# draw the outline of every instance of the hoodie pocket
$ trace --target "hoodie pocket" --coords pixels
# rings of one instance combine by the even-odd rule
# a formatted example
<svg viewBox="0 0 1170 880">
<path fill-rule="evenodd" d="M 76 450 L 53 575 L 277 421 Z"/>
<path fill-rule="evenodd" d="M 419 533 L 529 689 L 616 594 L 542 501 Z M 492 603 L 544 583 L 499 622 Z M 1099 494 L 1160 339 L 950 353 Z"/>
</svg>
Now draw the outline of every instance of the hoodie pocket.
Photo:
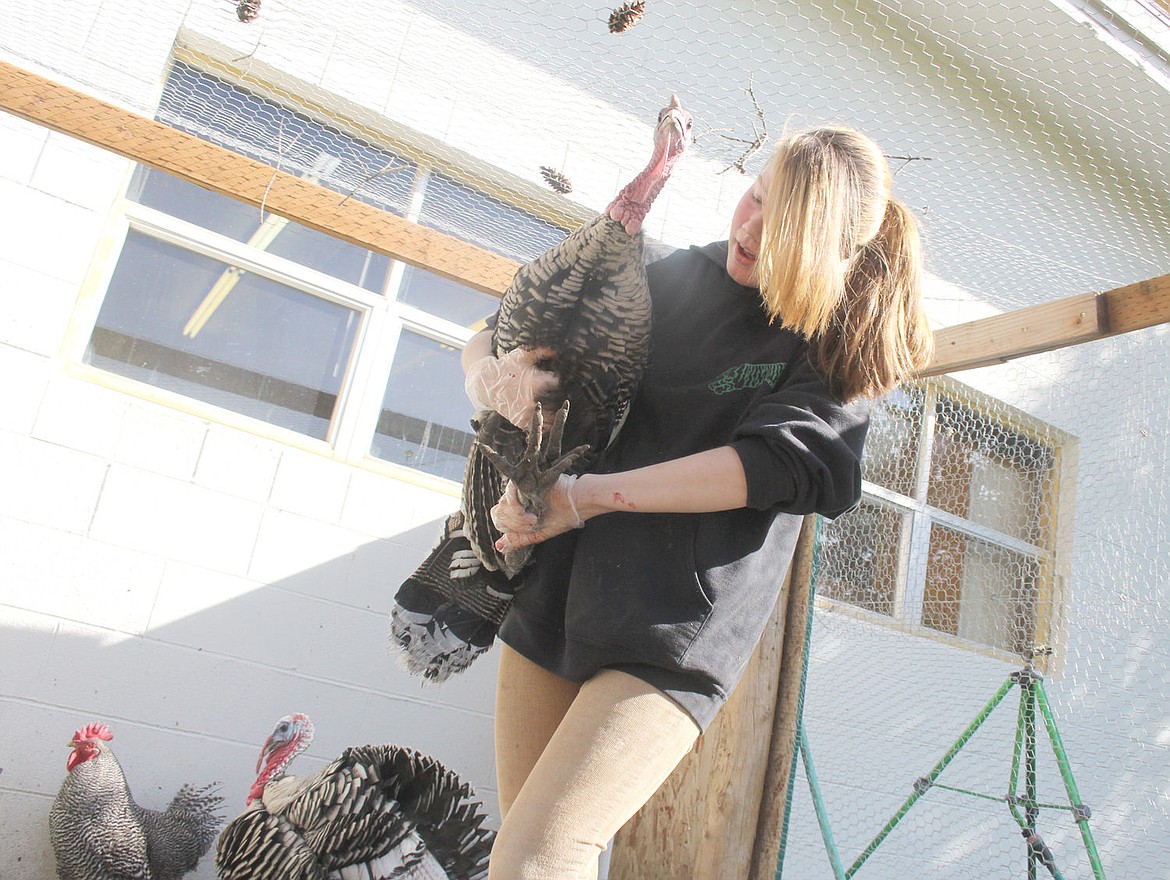
<svg viewBox="0 0 1170 880">
<path fill-rule="evenodd" d="M 643 662 L 668 668 L 678 666 L 713 609 L 711 599 L 701 584 L 695 566 L 694 541 L 697 517 L 678 514 L 614 514 L 592 520 L 581 534 L 571 578 L 566 611 L 566 625 L 568 636 L 615 649 L 615 662 Z"/>
</svg>

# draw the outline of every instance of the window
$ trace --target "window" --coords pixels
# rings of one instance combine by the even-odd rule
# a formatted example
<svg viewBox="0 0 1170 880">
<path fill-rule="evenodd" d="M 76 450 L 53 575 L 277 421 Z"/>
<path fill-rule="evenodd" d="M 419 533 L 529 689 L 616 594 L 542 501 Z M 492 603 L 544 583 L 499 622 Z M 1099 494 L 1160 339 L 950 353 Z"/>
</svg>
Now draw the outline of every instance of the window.
<svg viewBox="0 0 1170 880">
<path fill-rule="evenodd" d="M 471 407 L 462 393 L 459 349 L 498 305 L 494 298 L 153 170 L 137 168 L 126 196 L 126 235 L 83 358 L 91 365 L 333 445 L 344 458 L 371 456 L 459 481 L 470 444 Z M 565 230 L 481 193 L 438 171 L 176 61 L 166 82 L 157 117 L 173 126 L 378 207 L 519 261 L 530 259 L 563 238 Z"/>
<path fill-rule="evenodd" d="M 875 406 L 863 467 L 864 495 L 861 507 L 821 528 L 816 576 L 817 594 L 903 623 L 1018 654 L 1045 640 L 1053 616 L 1061 503 L 1062 470 L 1070 467 L 1076 444 L 1069 436 L 952 381 L 911 385 L 891 393 Z"/>
</svg>

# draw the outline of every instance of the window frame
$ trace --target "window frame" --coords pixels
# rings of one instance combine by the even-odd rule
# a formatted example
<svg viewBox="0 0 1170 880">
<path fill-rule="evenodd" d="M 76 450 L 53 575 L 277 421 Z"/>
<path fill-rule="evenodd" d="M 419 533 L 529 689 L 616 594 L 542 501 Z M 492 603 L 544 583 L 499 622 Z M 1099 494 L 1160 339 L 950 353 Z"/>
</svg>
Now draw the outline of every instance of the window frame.
<svg viewBox="0 0 1170 880">
<path fill-rule="evenodd" d="M 113 389 L 219 423 L 454 495 L 459 492 L 459 482 L 373 455 L 370 450 L 399 341 L 407 331 L 460 351 L 477 331 L 398 299 L 408 264 L 393 257 L 382 289 L 372 291 L 133 200 L 128 193 L 139 163 L 130 161 L 83 286 L 83 295 L 72 317 L 63 352 L 70 373 Z M 84 362 L 84 356 L 129 232 L 133 231 L 264 277 L 308 295 L 355 310 L 359 319 L 325 439 L 321 439 Z M 437 173 L 476 193 L 528 214 L 538 221 L 560 227 L 577 222 L 580 206 L 557 204 L 556 209 L 526 198 L 522 208 L 509 197 L 508 185 L 487 187 L 474 167 L 463 169 L 429 154 L 423 144 L 404 144 L 399 135 L 372 140 L 369 127 L 348 124 L 344 109 L 332 112 L 318 96 L 295 107 L 253 82 L 244 83 L 239 75 L 216 62 L 213 72 L 199 55 L 178 49 L 166 68 L 180 63 L 284 108 L 287 113 L 304 113 L 320 122 L 404 156 L 415 165 L 405 220 L 418 224 L 431 177 Z M 529 188 L 523 181 L 515 181 L 513 196 Z"/>
<path fill-rule="evenodd" d="M 863 478 L 862 497 L 866 503 L 898 514 L 901 518 L 895 589 L 890 616 L 819 592 L 814 599 L 818 608 L 846 614 L 997 658 L 1015 660 L 1019 655 L 1007 649 L 932 628 L 923 623 L 923 616 L 932 527 L 936 524 L 956 533 L 1034 560 L 1038 567 L 1037 606 L 1043 610 L 1035 616 L 1034 643 L 1051 645 L 1064 625 L 1064 590 L 1071 563 L 1071 535 L 1075 509 L 1075 489 L 1078 443 L 1075 437 L 987 394 L 946 376 L 914 381 L 909 386 L 922 392 L 922 423 L 918 430 L 912 498 Z M 1052 475 L 1040 504 L 1053 523 L 1048 535 L 1049 546 L 1034 544 L 927 503 L 938 401 L 945 395 L 981 418 L 1048 447 L 1053 454 Z M 1060 660 L 1037 658 L 1038 666 L 1051 670 Z"/>
</svg>

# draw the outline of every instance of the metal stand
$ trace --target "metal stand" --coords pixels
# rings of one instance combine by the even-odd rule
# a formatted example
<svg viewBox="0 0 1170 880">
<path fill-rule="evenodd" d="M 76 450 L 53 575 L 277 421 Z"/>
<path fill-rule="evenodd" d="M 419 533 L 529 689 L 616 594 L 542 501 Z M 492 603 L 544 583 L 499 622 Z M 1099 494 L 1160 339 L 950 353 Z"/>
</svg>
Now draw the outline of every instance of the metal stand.
<svg viewBox="0 0 1170 880">
<path fill-rule="evenodd" d="M 804 755 L 806 773 L 818 819 L 835 878 L 845 880 L 852 877 L 876 850 L 918 800 L 934 787 L 1007 804 L 1025 839 L 1028 880 L 1036 880 L 1038 867 L 1042 866 L 1056 880 L 1065 880 L 1052 853 L 1038 832 L 1037 825 L 1041 809 L 1064 810 L 1070 812 L 1079 827 L 1095 880 L 1106 879 L 1088 822 L 1091 812 L 1082 802 L 1043 683 L 1043 679 L 1033 666 L 1034 656 L 1052 653 L 1050 647 L 1038 646 L 1026 655 L 1024 668 L 1013 672 L 929 773 L 915 781 L 913 792 L 847 870 L 843 870 L 815 773 L 802 719 L 797 746 Z M 1019 685 L 1020 701 L 1008 793 L 999 797 L 938 784 L 937 779 L 1013 687 Z M 1037 708 L 1043 720 L 1069 800 L 1069 805 L 1040 803 L 1036 799 Z M 1022 776 L 1023 793 L 1019 795 Z"/>
</svg>

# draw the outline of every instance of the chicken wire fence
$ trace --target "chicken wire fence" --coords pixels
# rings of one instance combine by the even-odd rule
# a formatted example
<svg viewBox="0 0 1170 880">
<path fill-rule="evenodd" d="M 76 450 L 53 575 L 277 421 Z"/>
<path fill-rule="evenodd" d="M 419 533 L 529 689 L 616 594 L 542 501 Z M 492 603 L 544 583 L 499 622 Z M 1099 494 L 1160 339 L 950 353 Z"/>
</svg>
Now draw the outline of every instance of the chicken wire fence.
<svg viewBox="0 0 1170 880">
<path fill-rule="evenodd" d="M 650 236 L 674 247 L 725 236 L 732 207 L 783 132 L 818 123 L 847 124 L 874 136 L 889 157 L 897 195 L 920 215 L 928 254 L 928 311 L 940 326 L 1164 274 L 1169 246 L 1170 13 L 1161 0 L 1021 0 L 1017 2 L 825 2 L 648 0 L 621 4 L 369 0 L 344 4 L 289 0 L 1 3 L 0 51 L 18 65 L 333 190 L 339 205 L 352 199 L 516 261 L 530 259 L 605 205 L 646 159 L 656 112 L 674 92 L 695 115 L 695 142 L 645 225 Z M 879 402 L 869 440 L 862 507 L 820 529 L 804 721 L 807 767 L 796 774 L 783 871 L 804 878 L 853 872 L 876 877 L 1157 876 L 1170 870 L 1170 740 L 1165 466 L 1170 425 L 1163 326 L 944 379 L 919 381 Z M 371 456 L 458 481 L 470 442 L 457 351 L 495 307 L 487 293 L 139 166 L 118 209 L 126 227 L 103 279 L 103 299 L 85 357 L 91 364 Z M 1019 676 L 1033 654 L 1053 723 Z M 918 797 L 860 864 L 856 862 L 913 794 Z M 1030 855 L 1020 825 L 1032 826 L 1048 849 Z M 979 723 L 934 779 L 930 773 L 976 719 Z M 1011 687 L 994 711 L 981 714 L 1006 681 Z"/>
</svg>

